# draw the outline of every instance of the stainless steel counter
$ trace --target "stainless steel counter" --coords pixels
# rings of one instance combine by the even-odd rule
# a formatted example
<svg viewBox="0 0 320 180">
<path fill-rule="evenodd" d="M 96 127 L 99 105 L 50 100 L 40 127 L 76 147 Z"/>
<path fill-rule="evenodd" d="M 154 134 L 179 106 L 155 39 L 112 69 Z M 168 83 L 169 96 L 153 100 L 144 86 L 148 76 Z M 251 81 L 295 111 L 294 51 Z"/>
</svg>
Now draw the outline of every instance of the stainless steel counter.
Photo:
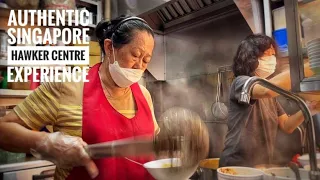
<svg viewBox="0 0 320 180">
<path fill-rule="evenodd" d="M 29 169 L 42 167 L 49 166 L 53 166 L 55 165 L 51 162 L 43 160 L 38 160 L 34 158 L 27 158 L 29 157 L 13 162 L 3 163 L 2 165 L 0 162 L 0 173 L 15 171 Z"/>
</svg>

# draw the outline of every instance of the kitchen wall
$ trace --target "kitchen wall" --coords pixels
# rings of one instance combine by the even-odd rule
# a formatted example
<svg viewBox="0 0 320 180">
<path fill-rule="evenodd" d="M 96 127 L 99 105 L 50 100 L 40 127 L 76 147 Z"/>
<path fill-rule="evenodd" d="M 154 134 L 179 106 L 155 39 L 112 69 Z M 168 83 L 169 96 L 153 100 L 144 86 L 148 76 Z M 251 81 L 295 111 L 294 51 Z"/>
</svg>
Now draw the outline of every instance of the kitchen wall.
<svg viewBox="0 0 320 180">
<path fill-rule="evenodd" d="M 166 76 L 167 80 L 163 82 L 152 79 L 151 74 L 147 75 L 147 86 L 153 98 L 156 116 L 158 117 L 167 109 L 174 106 L 180 106 L 192 109 L 198 113 L 206 123 L 210 132 L 210 157 L 219 157 L 223 147 L 224 138 L 227 130 L 225 122 L 219 122 L 212 116 L 211 107 L 215 100 L 217 81 L 217 69 L 221 66 L 231 65 L 233 56 L 238 46 L 242 39 L 251 33 L 251 30 L 239 12 L 226 18 L 206 22 L 164 36 L 165 40 Z M 231 82 L 232 73 L 225 73 L 225 78 Z M 224 97 L 228 94 L 225 92 Z"/>
<path fill-rule="evenodd" d="M 217 82 L 217 69 L 221 66 L 231 65 L 233 57 L 240 42 L 248 35 L 252 33 L 249 27 L 239 12 L 226 18 L 206 22 L 164 36 L 165 52 L 166 81 L 156 81 L 149 72 L 146 75 L 146 85 L 150 92 L 153 99 L 156 117 L 159 118 L 164 111 L 175 106 L 179 106 L 189 108 L 197 112 L 208 126 L 210 134 L 210 148 L 209 157 L 220 157 L 222 151 L 224 147 L 224 141 L 227 130 L 226 122 L 215 119 L 211 110 L 212 105 L 215 101 Z M 292 156 L 301 151 L 301 144 L 296 140 L 300 138 L 299 130 L 290 135 L 285 134 L 279 131 L 277 141 L 276 150 L 276 155 L 280 164 L 289 161 Z M 293 103 L 288 101 L 284 98 L 280 96 L 279 100 L 285 109 L 290 115 L 297 111 L 297 106 Z M 230 85 L 232 81 L 233 75 L 230 71 L 223 73 L 224 86 Z M 228 92 L 223 89 L 222 100 L 228 105 Z M 154 60 L 162 58 L 157 52 Z"/>
<path fill-rule="evenodd" d="M 166 81 L 157 81 L 148 71 L 140 82 L 148 88 L 153 99 L 156 117 L 158 118 L 165 110 L 174 106 L 180 106 L 192 109 L 200 115 L 209 128 L 210 136 L 210 152 L 209 157 L 219 157 L 223 149 L 224 138 L 227 132 L 226 121 L 219 121 L 212 116 L 211 107 L 215 101 L 217 82 L 217 69 L 221 66 L 231 65 L 233 57 L 240 42 L 248 35 L 252 33 L 249 27 L 239 11 L 223 19 L 216 19 L 198 24 L 166 35 L 162 38 L 160 35 L 156 36 L 156 47 L 152 61 L 159 61 L 154 67 L 162 68 L 157 72 L 164 73 Z M 166 0 L 153 0 L 149 3 L 144 1 L 140 1 L 112 0 L 112 18 L 125 13 L 127 14 L 138 15 L 155 7 L 166 2 Z M 299 132 L 296 132 L 292 135 L 279 134 L 276 153 L 280 156 L 289 155 L 284 158 L 286 162 L 291 155 L 300 150 L 299 142 L 297 143 L 299 136 Z M 296 111 L 296 106 L 285 99 L 281 98 L 281 102 L 287 112 L 292 113 Z M 232 80 L 232 73 L 226 72 L 222 76 L 226 84 L 223 86 L 228 86 Z M 224 87 L 222 99 L 227 105 L 228 93 Z M 163 42 L 165 46 L 161 46 Z M 295 143 L 290 142 L 295 141 Z"/>
</svg>

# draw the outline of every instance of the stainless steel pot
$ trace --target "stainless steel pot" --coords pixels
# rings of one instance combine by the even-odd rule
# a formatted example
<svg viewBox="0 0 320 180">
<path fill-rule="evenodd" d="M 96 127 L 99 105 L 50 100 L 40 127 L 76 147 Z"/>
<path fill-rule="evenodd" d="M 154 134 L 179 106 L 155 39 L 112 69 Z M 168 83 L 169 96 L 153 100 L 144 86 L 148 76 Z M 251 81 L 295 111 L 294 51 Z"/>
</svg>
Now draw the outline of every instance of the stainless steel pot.
<svg viewBox="0 0 320 180">
<path fill-rule="evenodd" d="M 215 169 L 204 168 L 200 168 L 200 176 L 199 180 L 215 180 L 219 179 L 217 177 L 217 170 Z"/>
<path fill-rule="evenodd" d="M 191 177 L 190 178 L 190 179 L 195 180 L 217 180 L 217 171 L 219 164 L 219 158 L 214 158 L 210 159 L 206 159 L 200 162 L 199 168 L 198 169 L 195 174 Z"/>
<path fill-rule="evenodd" d="M 188 179 L 193 180 L 215 180 L 219 179 L 217 177 L 217 170 L 215 169 L 203 168 L 199 167 L 195 173 Z"/>
</svg>

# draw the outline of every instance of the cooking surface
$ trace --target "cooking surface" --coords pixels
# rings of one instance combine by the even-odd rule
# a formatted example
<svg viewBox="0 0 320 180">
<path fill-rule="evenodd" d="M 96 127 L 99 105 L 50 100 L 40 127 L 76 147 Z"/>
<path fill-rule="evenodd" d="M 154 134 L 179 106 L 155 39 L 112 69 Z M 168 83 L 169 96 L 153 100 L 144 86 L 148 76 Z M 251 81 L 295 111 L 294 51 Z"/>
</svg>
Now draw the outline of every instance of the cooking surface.
<svg viewBox="0 0 320 180">
<path fill-rule="evenodd" d="M 42 160 L 38 160 L 32 157 L 28 157 L 24 158 L 6 163 L 0 163 L 0 173 L 2 173 L 12 171 L 27 169 L 41 167 L 47 166 L 51 166 L 55 165 L 51 162 Z"/>
</svg>

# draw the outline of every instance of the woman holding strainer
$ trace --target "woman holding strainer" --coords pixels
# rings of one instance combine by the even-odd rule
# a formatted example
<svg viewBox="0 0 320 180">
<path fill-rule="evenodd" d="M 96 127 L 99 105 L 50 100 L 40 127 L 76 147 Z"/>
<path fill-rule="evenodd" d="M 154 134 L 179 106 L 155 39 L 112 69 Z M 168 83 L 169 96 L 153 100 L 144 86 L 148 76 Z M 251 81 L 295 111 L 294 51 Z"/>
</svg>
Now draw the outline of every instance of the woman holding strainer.
<svg viewBox="0 0 320 180">
<path fill-rule="evenodd" d="M 53 162 L 57 165 L 55 176 L 55 180 L 66 179 L 87 179 L 94 178 L 100 180 L 153 179 L 150 175 L 140 164 L 150 161 L 153 157 L 134 157 L 129 160 L 124 158 L 107 158 L 92 161 L 84 147 L 88 144 L 93 144 L 140 136 L 151 138 L 160 131 L 154 115 L 152 101 L 149 93 L 146 88 L 137 84 L 151 59 L 154 47 L 154 35 L 152 30 L 142 18 L 122 16 L 110 21 L 101 21 L 96 28 L 96 35 L 105 58 L 103 62 L 96 65 L 90 69 L 87 78 L 90 82 L 82 83 L 44 83 L 30 95 L 9 114 L 0 120 L 0 148 L 10 151 L 19 152 L 31 152 L 35 155 Z M 54 133 L 37 132 L 31 130 L 38 130 L 47 125 L 52 125 Z"/>
</svg>

